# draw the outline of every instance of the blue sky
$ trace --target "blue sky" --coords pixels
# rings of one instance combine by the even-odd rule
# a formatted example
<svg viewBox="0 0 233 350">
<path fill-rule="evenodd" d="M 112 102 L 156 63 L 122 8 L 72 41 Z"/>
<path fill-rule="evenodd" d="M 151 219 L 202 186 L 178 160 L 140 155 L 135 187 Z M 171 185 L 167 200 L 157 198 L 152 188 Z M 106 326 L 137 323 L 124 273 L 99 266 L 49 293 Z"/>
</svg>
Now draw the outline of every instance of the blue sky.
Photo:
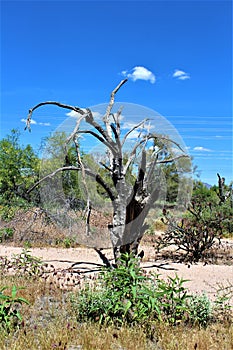
<svg viewBox="0 0 233 350">
<path fill-rule="evenodd" d="M 212 184 L 217 183 L 217 171 L 229 182 L 233 179 L 232 171 L 232 1 L 188 1 L 22 1 L 9 1 L 1 1 L 1 139 L 13 128 L 19 128 L 22 132 L 21 140 L 25 144 L 29 143 L 37 149 L 41 138 L 47 135 L 67 118 L 66 111 L 51 107 L 43 107 L 33 115 L 34 122 L 31 133 L 25 132 L 22 120 L 27 117 L 28 109 L 41 101 L 52 100 L 82 107 L 86 107 L 109 101 L 109 93 L 124 77 L 128 77 L 130 81 L 117 93 L 116 100 L 143 105 L 156 111 L 166 118 L 179 132 L 194 159 L 194 164 L 198 166 L 202 181 Z"/>
</svg>

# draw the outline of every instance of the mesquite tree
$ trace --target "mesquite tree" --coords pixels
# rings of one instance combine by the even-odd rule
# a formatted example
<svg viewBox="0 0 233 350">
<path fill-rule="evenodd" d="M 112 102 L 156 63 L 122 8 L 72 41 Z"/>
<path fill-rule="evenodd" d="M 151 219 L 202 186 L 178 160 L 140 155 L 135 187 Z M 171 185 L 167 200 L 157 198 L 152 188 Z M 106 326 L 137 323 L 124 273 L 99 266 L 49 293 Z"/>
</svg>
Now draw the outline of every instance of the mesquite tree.
<svg viewBox="0 0 233 350">
<path fill-rule="evenodd" d="M 32 113 L 38 108 L 44 105 L 54 105 L 77 113 L 77 119 L 75 127 L 65 142 L 64 153 L 67 149 L 67 145 L 71 142 L 75 145 L 76 153 L 76 164 L 67 164 L 54 170 L 51 174 L 42 177 L 40 181 L 35 184 L 31 190 L 47 179 L 54 177 L 61 172 L 79 171 L 82 177 L 82 182 L 86 192 L 86 229 L 88 234 L 90 227 L 90 220 L 92 213 L 92 205 L 87 184 L 89 178 L 93 178 L 112 204 L 112 222 L 108 226 L 110 237 L 114 252 L 115 262 L 123 252 L 138 255 L 138 248 L 140 241 L 148 227 L 145 220 L 149 212 L 165 187 L 158 180 L 161 168 L 165 164 L 179 161 L 184 157 L 188 157 L 177 142 L 170 140 L 168 136 L 151 133 L 146 119 L 134 125 L 126 133 L 121 129 L 122 111 L 121 107 L 116 113 L 112 113 L 115 100 L 115 94 L 128 79 L 125 79 L 112 91 L 110 101 L 101 120 L 96 119 L 89 108 L 82 108 L 52 101 L 42 102 L 30 109 L 27 121 L 27 128 L 30 128 Z M 80 135 L 89 135 L 105 147 L 105 162 L 99 161 L 99 167 L 93 168 L 89 166 L 80 150 Z M 125 145 L 134 132 L 140 129 L 138 136 L 130 150 Z M 104 261 L 108 263 L 100 249 L 96 249 Z M 82 128 L 82 122 L 85 122 L 85 129 Z M 102 166 L 102 172 L 98 170 Z M 130 173 L 130 181 L 127 180 Z"/>
</svg>

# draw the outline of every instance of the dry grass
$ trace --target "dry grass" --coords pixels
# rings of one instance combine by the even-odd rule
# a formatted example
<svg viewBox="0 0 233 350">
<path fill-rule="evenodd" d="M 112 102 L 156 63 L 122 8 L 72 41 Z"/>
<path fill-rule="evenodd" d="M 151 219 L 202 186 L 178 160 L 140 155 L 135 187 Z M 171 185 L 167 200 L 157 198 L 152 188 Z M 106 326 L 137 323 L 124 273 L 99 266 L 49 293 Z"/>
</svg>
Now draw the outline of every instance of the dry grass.
<svg viewBox="0 0 233 350">
<path fill-rule="evenodd" d="M 9 286 L 9 294 L 13 285 L 26 288 L 19 291 L 18 295 L 27 299 L 31 305 L 22 305 L 21 312 L 23 319 L 23 326 L 18 330 L 10 334 L 0 333 L 0 350 L 19 350 L 23 349 L 38 350 L 58 349 L 63 350 L 135 350 L 196 350 L 228 350 L 233 349 L 233 323 L 218 323 L 210 325 L 205 329 L 182 325 L 174 327 L 161 323 L 154 323 L 149 329 L 144 326 L 116 328 L 112 326 L 106 327 L 101 327 L 96 324 L 81 324 L 77 322 L 67 297 L 68 293 L 58 288 L 53 284 L 46 284 L 43 279 L 0 275 L 0 287 Z M 18 227 L 15 233 L 15 239 L 13 244 L 23 245 L 26 238 L 34 246 L 51 246 L 63 241 L 66 237 L 63 233 L 56 230 L 50 222 L 45 226 L 39 212 L 36 220 L 31 216 L 24 218 L 23 226 L 21 219 L 16 220 L 14 227 Z M 232 258 L 232 245 L 229 249 L 221 248 L 215 252 L 221 261 L 223 256 Z M 143 239 L 143 244 L 153 246 L 158 237 L 147 234 Z M 164 229 L 158 221 L 156 229 Z"/>
<path fill-rule="evenodd" d="M 0 286 L 8 285 L 9 289 L 14 285 L 26 287 L 19 291 L 19 296 L 22 296 L 30 301 L 30 305 L 23 305 L 21 309 L 21 313 L 23 317 L 23 326 L 16 332 L 8 335 L 0 334 L 0 349 L 5 350 L 19 350 L 23 349 L 38 350 L 58 349 L 69 350 L 109 350 L 113 349 L 118 350 L 148 350 L 152 349 L 163 350 L 216 350 L 228 350 L 233 349 L 233 324 L 226 323 L 224 324 L 217 323 L 209 326 L 205 329 L 201 329 L 197 327 L 183 326 L 172 327 L 161 323 L 155 323 L 149 326 L 116 328 L 112 326 L 106 327 L 101 327 L 95 324 L 81 324 L 77 322 L 72 311 L 71 306 L 67 298 L 68 294 L 55 287 L 46 286 L 44 282 L 36 279 L 25 279 L 24 277 L 0 276 Z"/>
</svg>

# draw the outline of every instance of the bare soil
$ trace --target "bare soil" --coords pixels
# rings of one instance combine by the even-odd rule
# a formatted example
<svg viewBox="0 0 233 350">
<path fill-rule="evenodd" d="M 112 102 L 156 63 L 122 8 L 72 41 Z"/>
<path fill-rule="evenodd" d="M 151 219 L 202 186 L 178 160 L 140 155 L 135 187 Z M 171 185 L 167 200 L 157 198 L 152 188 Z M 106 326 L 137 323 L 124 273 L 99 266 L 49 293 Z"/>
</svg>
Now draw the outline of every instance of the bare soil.
<svg viewBox="0 0 233 350">
<path fill-rule="evenodd" d="M 200 294 L 204 292 L 208 294 L 210 298 L 214 298 L 216 291 L 220 285 L 226 287 L 233 284 L 233 265 L 221 265 L 211 264 L 203 265 L 203 263 L 198 263 L 194 265 L 186 265 L 182 263 L 178 263 L 167 260 L 156 260 L 156 255 L 153 247 L 146 245 L 140 247 L 146 252 L 142 262 L 142 266 L 147 271 L 152 271 L 161 275 L 159 276 L 165 278 L 169 276 L 174 277 L 177 273 L 178 276 L 188 280 L 185 285 L 189 290 L 191 292 Z M 94 249 L 81 247 L 73 248 L 50 248 L 30 248 L 30 254 L 32 255 L 41 258 L 43 262 L 53 265 L 57 270 L 70 272 L 71 267 L 77 266 L 81 271 L 87 271 L 84 269 L 94 269 L 94 271 L 98 271 L 98 265 L 103 263 Z M 14 254 L 20 254 L 22 251 L 22 247 L 9 246 L 5 245 L 0 245 L 0 257 L 7 256 L 8 258 L 12 258 Z M 112 258 L 112 249 L 107 249 L 102 252 L 104 252 L 108 258 Z M 77 265 L 73 264 L 78 263 Z"/>
<path fill-rule="evenodd" d="M 27 213 L 19 214 L 10 224 L 0 221 L 0 228 L 6 227 L 10 227 L 14 228 L 14 238 L 13 242 L 5 244 L 0 244 L 0 258 L 5 256 L 11 259 L 14 254 L 21 253 L 25 243 L 28 242 L 32 243 L 33 248 L 30 248 L 30 254 L 37 257 L 41 258 L 43 262 L 53 265 L 54 270 L 62 271 L 63 275 L 70 273 L 73 269 L 78 269 L 79 273 L 85 273 L 91 270 L 98 271 L 102 262 L 98 254 L 94 249 L 81 246 L 77 244 L 70 248 L 52 247 L 57 244 L 58 239 L 61 243 L 67 235 L 62 231 L 58 231 L 52 223 L 47 223 L 46 218 L 40 210 L 36 208 Z M 177 275 L 187 280 L 186 285 L 190 292 L 199 293 L 207 293 L 212 299 L 220 286 L 225 287 L 230 286 L 233 290 L 233 240 L 224 240 L 222 245 L 217 247 L 212 251 L 213 255 L 204 262 L 200 262 L 192 265 L 179 262 L 179 258 L 176 254 L 174 248 L 159 254 L 155 250 L 156 235 L 148 236 L 148 235 L 143 238 L 140 249 L 143 249 L 145 253 L 141 265 L 147 271 L 152 271 L 159 274 L 164 278 Z M 95 216 L 98 228 L 103 220 L 105 225 L 109 218 L 102 215 L 102 217 Z M 112 249 L 105 249 L 101 250 L 109 259 L 113 259 Z M 101 230 L 102 234 L 98 241 L 104 249 L 104 239 L 103 230 Z M 106 246 L 110 246 L 106 238 Z M 157 232 L 157 236 L 163 232 Z"/>
</svg>

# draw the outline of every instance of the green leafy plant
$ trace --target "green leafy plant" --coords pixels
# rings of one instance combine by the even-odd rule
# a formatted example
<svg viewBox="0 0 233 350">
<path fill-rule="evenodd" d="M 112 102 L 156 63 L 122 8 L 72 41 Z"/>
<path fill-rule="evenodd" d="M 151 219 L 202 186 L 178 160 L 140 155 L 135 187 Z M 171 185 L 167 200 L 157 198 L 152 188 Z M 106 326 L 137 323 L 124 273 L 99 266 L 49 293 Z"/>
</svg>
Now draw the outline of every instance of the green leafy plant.
<svg viewBox="0 0 233 350">
<path fill-rule="evenodd" d="M 155 286 L 152 279 L 144 274 L 143 270 L 140 268 L 138 259 L 128 254 L 123 254 L 121 258 L 120 263 L 115 269 L 107 269 L 103 271 L 102 276 L 104 286 L 108 291 L 108 296 L 113 302 L 113 306 L 107 311 L 112 318 L 116 318 L 128 322 L 137 322 L 142 321 L 151 317 L 160 318 L 160 310 L 156 293 Z"/>
<path fill-rule="evenodd" d="M 31 253 L 29 249 L 24 248 L 20 254 L 17 254 L 13 255 L 12 261 L 12 265 L 16 271 L 20 274 L 23 273 L 23 275 L 32 276 L 36 276 L 40 275 L 43 269 L 43 263 L 40 258 L 31 255 Z"/>
<path fill-rule="evenodd" d="M 72 301 L 76 308 L 78 318 L 84 320 L 98 321 L 100 323 L 111 323 L 118 324 L 142 322 L 151 317 L 160 318 L 160 310 L 157 301 L 150 279 L 145 275 L 140 267 L 137 259 L 126 254 L 121 257 L 119 264 L 116 268 L 104 268 L 94 287 L 87 286 L 79 295 L 72 298 Z"/>
<path fill-rule="evenodd" d="M 74 238 L 67 237 L 63 239 L 62 243 L 65 248 L 69 248 L 73 246 L 74 246 L 75 242 L 75 238 Z"/>
<path fill-rule="evenodd" d="M 206 294 L 201 294 L 203 295 L 193 295 L 191 296 L 188 304 L 189 316 L 191 323 L 201 325 L 199 326 L 205 327 L 209 324 L 212 319 L 213 315 L 213 306 L 211 302 Z"/>
<path fill-rule="evenodd" d="M 187 313 L 187 300 L 188 298 L 187 291 L 183 285 L 186 281 L 179 277 L 169 278 L 168 282 L 160 279 L 158 275 L 146 275 L 139 265 L 138 259 L 126 254 L 121 257 L 119 264 L 116 268 L 105 268 L 96 282 L 93 287 L 87 286 L 80 292 L 72 297 L 72 303 L 79 320 L 86 321 L 92 321 L 102 323 L 127 324 L 138 323 L 142 324 L 155 320 L 165 321 L 172 324 L 178 324 L 184 317 L 186 311 Z"/>
<path fill-rule="evenodd" d="M 14 230 L 11 228 L 6 227 L 1 229 L 0 230 L 0 242 L 4 242 L 3 241 L 12 239 L 14 234 Z"/>
<path fill-rule="evenodd" d="M 25 298 L 19 297 L 18 298 L 17 293 L 20 289 L 24 289 L 21 286 L 21 288 L 14 286 L 13 286 L 11 291 L 11 295 L 8 295 L 3 292 L 9 288 L 5 286 L 1 288 L 0 289 L 0 325 L 4 330 L 9 331 L 13 328 L 13 329 L 19 326 L 22 321 L 22 317 L 19 309 L 19 305 L 23 303 L 29 304 L 29 303 Z"/>
<path fill-rule="evenodd" d="M 187 292 L 187 290 L 184 286 L 184 283 L 188 281 L 183 279 L 177 275 L 174 277 L 168 277 L 168 281 L 163 280 L 158 278 L 157 285 L 157 295 L 159 298 L 160 303 L 163 317 L 163 320 L 171 324 L 175 324 L 179 323 L 184 319 L 187 314 L 188 310 L 187 302 L 190 297 Z"/>
<path fill-rule="evenodd" d="M 217 286 L 216 291 L 216 297 L 213 303 L 213 316 L 215 320 L 232 320 L 232 313 L 233 307 L 231 302 L 233 298 L 233 284 L 229 282 L 228 281 L 228 285 L 222 285 L 220 282 Z"/>
<path fill-rule="evenodd" d="M 20 131 L 13 129 L 10 135 L 8 135 L 0 141 L 0 201 L 2 205 L 0 209 L 0 215 L 5 220 L 11 220 L 19 209 L 25 209 L 32 205 L 32 203 L 38 203 L 39 197 L 39 191 L 35 191 L 29 198 L 27 191 L 38 178 L 39 170 L 39 158 L 38 158 L 30 145 L 25 146 L 25 147 L 20 144 Z"/>
</svg>

